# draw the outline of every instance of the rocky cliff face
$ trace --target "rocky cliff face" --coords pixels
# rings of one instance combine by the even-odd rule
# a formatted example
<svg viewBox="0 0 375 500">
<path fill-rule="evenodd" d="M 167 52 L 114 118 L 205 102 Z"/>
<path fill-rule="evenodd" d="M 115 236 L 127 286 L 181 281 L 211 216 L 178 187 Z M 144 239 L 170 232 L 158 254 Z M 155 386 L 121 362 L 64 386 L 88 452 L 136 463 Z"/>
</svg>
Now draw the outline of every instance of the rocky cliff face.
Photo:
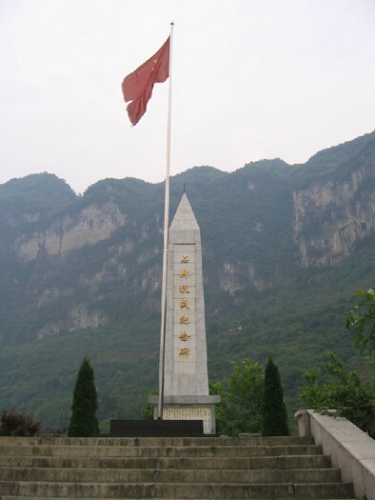
<svg viewBox="0 0 375 500">
<path fill-rule="evenodd" d="M 306 268 L 312 265 L 326 266 L 333 265 L 351 254 L 354 245 L 357 240 L 365 236 L 374 229 L 375 219 L 375 191 L 373 187 L 375 183 L 375 156 L 373 153 L 369 158 L 362 157 L 359 165 L 349 174 L 347 179 L 340 179 L 330 178 L 314 182 L 306 189 L 298 191 L 293 191 L 293 239 L 299 250 L 302 267 Z"/>
<path fill-rule="evenodd" d="M 37 330 L 37 339 L 39 340 L 45 337 L 45 336 L 57 334 L 61 331 L 74 331 L 89 328 L 97 328 L 106 325 L 108 321 L 108 317 L 100 310 L 89 311 L 86 304 L 80 304 L 78 305 L 73 305 L 67 312 L 67 314 L 64 319 L 53 321 L 47 323 Z"/>
<path fill-rule="evenodd" d="M 12 317 L 8 329 L 10 335 L 18 321 L 20 333 L 27 323 L 29 338 L 40 338 L 64 330 L 71 331 L 88 327 L 97 328 L 113 321 L 123 321 L 145 311 L 158 312 L 160 308 L 162 249 L 162 188 L 156 195 L 154 186 L 134 180 L 116 181 L 101 181 L 101 189 L 93 187 L 87 198 L 71 200 L 71 192 L 57 216 L 48 218 L 38 205 L 34 211 L 19 210 L 18 198 L 0 221 L 3 229 L 0 250 L 5 253 L 0 264 L 0 290 L 5 317 Z M 333 266 L 351 255 L 357 241 L 375 229 L 375 134 L 374 139 L 364 148 L 354 148 L 354 156 L 348 157 L 340 150 L 340 164 L 318 175 L 309 175 L 313 180 L 298 188 L 289 166 L 279 160 L 247 166 L 234 173 L 217 175 L 212 168 L 187 173 L 193 195 L 190 199 L 202 232 L 207 311 L 216 311 L 224 304 L 236 304 L 237 295 L 294 282 L 296 269 Z M 176 204 L 181 196 L 181 188 L 172 188 L 172 193 Z M 311 172 L 308 164 L 301 167 Z M 185 183 L 183 173 L 179 182 Z"/>
<path fill-rule="evenodd" d="M 85 245 L 91 245 L 110 237 L 112 233 L 126 222 L 126 215 L 121 213 L 118 206 L 112 201 L 99 206 L 93 204 L 86 207 L 76 216 L 72 216 L 68 214 L 61 218 L 56 219 L 46 230 L 37 229 L 34 233 L 30 235 L 20 234 L 15 242 L 15 250 L 17 255 L 21 260 L 26 261 L 35 260 L 40 252 L 46 252 L 49 256 L 63 255 L 72 250 L 81 248 Z M 36 219 L 30 215 L 28 219 L 33 221 Z"/>
</svg>

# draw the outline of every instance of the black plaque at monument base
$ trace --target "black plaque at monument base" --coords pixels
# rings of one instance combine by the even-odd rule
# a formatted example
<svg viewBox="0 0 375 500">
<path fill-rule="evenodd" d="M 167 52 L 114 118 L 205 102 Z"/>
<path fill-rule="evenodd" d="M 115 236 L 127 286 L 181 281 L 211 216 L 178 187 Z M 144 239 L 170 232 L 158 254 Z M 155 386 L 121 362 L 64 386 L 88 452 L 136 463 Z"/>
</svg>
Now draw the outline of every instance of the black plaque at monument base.
<svg viewBox="0 0 375 500">
<path fill-rule="evenodd" d="M 110 437 L 200 437 L 204 436 L 202 420 L 110 420 Z"/>
</svg>

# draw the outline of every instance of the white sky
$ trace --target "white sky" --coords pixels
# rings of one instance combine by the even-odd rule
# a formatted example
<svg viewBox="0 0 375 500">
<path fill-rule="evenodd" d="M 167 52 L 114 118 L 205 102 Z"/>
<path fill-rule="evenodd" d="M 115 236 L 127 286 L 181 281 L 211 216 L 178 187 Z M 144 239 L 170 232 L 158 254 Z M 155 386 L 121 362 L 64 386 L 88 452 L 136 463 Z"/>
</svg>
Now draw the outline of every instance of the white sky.
<svg viewBox="0 0 375 500">
<path fill-rule="evenodd" d="M 145 116 L 131 129 L 121 91 L 122 79 L 155 53 L 169 35 L 170 21 L 174 21 L 172 135 L 171 175 L 195 166 L 208 165 L 227 171 L 234 171 L 250 161 L 279 157 L 291 164 L 304 162 L 319 150 L 353 139 L 375 129 L 375 0 L 0 0 L 0 183 L 32 173 L 47 171 L 65 179 L 76 192 L 81 192 L 99 179 L 137 177 L 150 182 L 163 181 L 165 173 L 168 82 L 156 85 Z"/>
</svg>

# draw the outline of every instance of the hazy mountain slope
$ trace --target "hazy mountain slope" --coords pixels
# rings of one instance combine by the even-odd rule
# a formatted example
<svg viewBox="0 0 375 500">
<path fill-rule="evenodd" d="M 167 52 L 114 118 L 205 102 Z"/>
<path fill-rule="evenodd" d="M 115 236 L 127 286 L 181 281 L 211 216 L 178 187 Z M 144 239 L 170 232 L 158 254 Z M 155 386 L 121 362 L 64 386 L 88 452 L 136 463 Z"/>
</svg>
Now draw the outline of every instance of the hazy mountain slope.
<svg viewBox="0 0 375 500">
<path fill-rule="evenodd" d="M 164 189 L 163 183 L 155 185 L 134 179 L 106 179 L 95 184 L 78 198 L 65 182 L 48 173 L 13 180 L 0 186 L 0 326 L 0 408 L 25 404 L 44 418 L 49 427 L 66 422 L 76 373 L 84 354 L 92 358 L 101 402 L 100 418 L 137 417 L 149 390 L 155 386 L 158 360 Z M 353 364 L 358 363 L 342 320 L 355 290 L 373 284 L 375 199 L 375 133 L 316 154 L 305 165 L 291 166 L 278 159 L 252 163 L 230 174 L 208 167 L 194 168 L 171 178 L 171 219 L 185 188 L 201 229 L 208 332 L 210 378 L 218 381 L 230 373 L 229 361 L 252 357 L 264 361 L 270 353 L 278 363 L 288 396 L 294 406 L 301 372 L 313 363 L 322 360 L 326 349 L 334 349 Z"/>
</svg>

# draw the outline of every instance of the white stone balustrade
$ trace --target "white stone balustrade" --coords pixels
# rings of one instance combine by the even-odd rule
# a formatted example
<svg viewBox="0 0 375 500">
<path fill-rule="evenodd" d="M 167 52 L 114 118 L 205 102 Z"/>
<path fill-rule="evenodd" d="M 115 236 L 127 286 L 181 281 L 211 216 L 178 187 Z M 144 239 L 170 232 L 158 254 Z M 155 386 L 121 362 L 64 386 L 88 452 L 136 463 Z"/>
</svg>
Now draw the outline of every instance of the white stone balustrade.
<svg viewBox="0 0 375 500">
<path fill-rule="evenodd" d="M 313 436 L 316 444 L 322 446 L 324 454 L 330 456 L 333 466 L 341 468 L 343 482 L 348 483 L 353 483 L 354 487 L 355 496 L 357 500 L 375 500 L 375 440 L 357 427 L 345 418 L 341 417 L 333 418 L 334 411 L 327 415 L 321 414 L 312 410 L 299 410 L 295 415 L 298 421 L 299 437 L 304 437 Z"/>
</svg>

